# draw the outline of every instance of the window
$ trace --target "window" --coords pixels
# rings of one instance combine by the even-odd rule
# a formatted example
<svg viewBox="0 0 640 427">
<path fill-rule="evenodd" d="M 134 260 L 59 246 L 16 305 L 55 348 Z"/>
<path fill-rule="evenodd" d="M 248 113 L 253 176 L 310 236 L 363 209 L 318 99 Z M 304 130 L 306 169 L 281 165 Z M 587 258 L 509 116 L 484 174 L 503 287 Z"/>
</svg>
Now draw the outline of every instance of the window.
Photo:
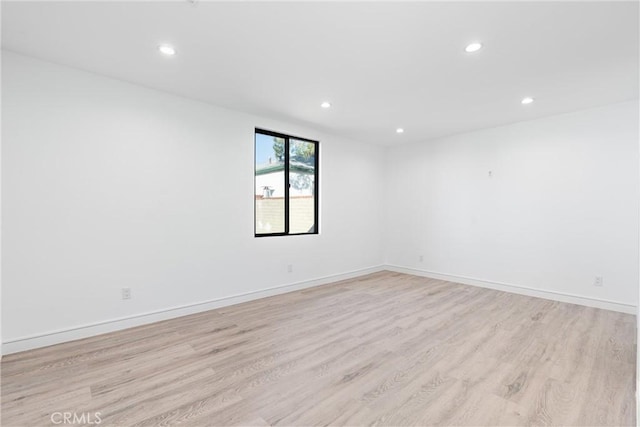
<svg viewBox="0 0 640 427">
<path fill-rule="evenodd" d="M 255 233 L 255 237 L 289 235 L 318 234 L 318 142 L 264 130 L 256 129 L 255 134 Z"/>
</svg>

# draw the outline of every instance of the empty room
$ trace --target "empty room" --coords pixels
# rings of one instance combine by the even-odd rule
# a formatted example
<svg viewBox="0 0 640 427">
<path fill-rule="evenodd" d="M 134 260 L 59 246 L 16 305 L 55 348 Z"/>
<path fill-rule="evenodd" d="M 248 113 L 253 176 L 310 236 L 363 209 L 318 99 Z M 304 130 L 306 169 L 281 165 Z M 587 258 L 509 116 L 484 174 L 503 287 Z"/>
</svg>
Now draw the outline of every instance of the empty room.
<svg viewBox="0 0 640 427">
<path fill-rule="evenodd" d="M 640 282 L 639 5 L 637 1 L 302 2 L 177 0 L 173 1 L 2 1 L 1 20 L 1 425 L 6 426 L 371 426 L 635 426 L 637 421 L 637 319 Z"/>
</svg>

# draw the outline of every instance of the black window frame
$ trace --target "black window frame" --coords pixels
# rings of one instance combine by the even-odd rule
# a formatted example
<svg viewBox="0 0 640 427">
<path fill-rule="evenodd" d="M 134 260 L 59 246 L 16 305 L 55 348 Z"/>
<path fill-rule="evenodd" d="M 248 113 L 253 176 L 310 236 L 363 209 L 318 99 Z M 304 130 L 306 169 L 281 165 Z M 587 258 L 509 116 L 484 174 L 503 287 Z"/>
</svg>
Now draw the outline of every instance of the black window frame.
<svg viewBox="0 0 640 427">
<path fill-rule="evenodd" d="M 319 141 L 309 139 L 281 133 L 259 128 L 255 128 L 254 133 L 254 209 L 254 237 L 294 236 L 315 235 L 319 235 L 319 148 L 320 144 Z M 284 232 L 270 233 L 257 233 L 256 221 L 257 217 L 256 204 L 256 165 L 256 140 L 257 134 L 265 135 L 284 139 Z M 314 169 L 314 228 L 313 232 L 293 233 L 289 233 L 290 209 L 290 141 L 291 139 L 314 144 L 315 148 Z"/>
</svg>

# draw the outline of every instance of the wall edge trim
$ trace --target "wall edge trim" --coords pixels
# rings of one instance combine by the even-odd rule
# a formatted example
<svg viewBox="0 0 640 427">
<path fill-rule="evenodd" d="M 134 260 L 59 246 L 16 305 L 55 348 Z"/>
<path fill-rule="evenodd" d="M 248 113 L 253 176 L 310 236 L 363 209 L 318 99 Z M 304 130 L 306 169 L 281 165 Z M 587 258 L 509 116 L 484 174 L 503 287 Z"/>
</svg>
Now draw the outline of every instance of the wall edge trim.
<svg viewBox="0 0 640 427">
<path fill-rule="evenodd" d="M 451 274 L 413 268 L 390 264 L 385 264 L 385 269 L 390 271 L 425 277 L 485 288 L 556 301 L 609 310 L 635 315 L 637 309 L 636 305 L 607 300 L 581 296 L 572 294 L 533 288 L 525 286 Z"/>
<path fill-rule="evenodd" d="M 383 264 L 350 271 L 263 289 L 209 300 L 156 310 L 148 312 L 81 325 L 10 339 L 2 343 L 2 354 L 5 355 L 72 341 L 166 320 L 172 319 L 258 299 L 350 279 L 384 270 Z"/>
</svg>

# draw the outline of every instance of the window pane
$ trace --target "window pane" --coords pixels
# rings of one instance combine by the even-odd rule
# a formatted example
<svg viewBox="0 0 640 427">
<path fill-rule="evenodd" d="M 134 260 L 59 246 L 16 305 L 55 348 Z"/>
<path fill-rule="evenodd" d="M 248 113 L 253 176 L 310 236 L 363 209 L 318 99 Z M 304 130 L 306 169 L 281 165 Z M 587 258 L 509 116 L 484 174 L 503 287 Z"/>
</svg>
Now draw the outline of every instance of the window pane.
<svg viewBox="0 0 640 427">
<path fill-rule="evenodd" d="M 285 143 L 284 139 L 267 135 L 256 133 L 255 139 L 255 226 L 256 234 L 284 233 L 285 229 L 284 220 L 285 205 L 284 198 L 285 194 L 284 189 L 285 182 L 284 167 L 284 151 Z"/>
<path fill-rule="evenodd" d="M 289 216 L 289 231 L 291 234 L 302 233 L 315 233 L 315 168 L 316 144 L 308 142 L 290 139 L 289 172 L 289 193 L 290 197 Z"/>
</svg>

